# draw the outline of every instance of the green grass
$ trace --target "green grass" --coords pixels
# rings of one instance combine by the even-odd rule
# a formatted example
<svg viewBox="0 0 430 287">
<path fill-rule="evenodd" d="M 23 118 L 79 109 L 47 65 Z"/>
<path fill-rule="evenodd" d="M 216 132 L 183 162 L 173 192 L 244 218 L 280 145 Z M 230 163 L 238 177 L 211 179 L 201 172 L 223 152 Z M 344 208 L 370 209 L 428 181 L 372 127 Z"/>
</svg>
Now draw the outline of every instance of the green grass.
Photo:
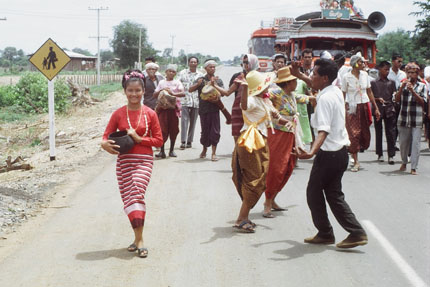
<svg viewBox="0 0 430 287">
<path fill-rule="evenodd" d="M 20 121 L 24 119 L 28 119 L 30 117 L 28 114 L 19 112 L 16 107 L 13 106 L 9 106 L 9 107 L 0 108 L 0 122 L 7 122 Z"/>
<path fill-rule="evenodd" d="M 102 101 L 106 99 L 108 94 L 109 94 L 116 91 L 122 90 L 122 87 L 120 83 L 108 83 L 106 84 L 101 84 L 100 86 L 94 85 L 95 86 L 90 86 L 90 92 L 91 96 L 97 99 Z"/>
</svg>

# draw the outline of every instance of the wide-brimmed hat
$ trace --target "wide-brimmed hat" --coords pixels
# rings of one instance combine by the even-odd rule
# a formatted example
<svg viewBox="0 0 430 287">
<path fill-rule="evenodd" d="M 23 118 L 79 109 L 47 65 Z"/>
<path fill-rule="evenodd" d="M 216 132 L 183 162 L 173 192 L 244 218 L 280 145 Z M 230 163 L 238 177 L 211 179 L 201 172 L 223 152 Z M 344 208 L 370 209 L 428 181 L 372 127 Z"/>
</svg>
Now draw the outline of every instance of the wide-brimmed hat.
<svg viewBox="0 0 430 287">
<path fill-rule="evenodd" d="M 246 80 L 248 84 L 248 96 L 254 96 L 259 94 L 262 92 L 272 84 L 274 79 L 274 74 L 272 73 L 261 73 L 257 71 L 253 70 L 248 73 L 246 77 Z"/>
<path fill-rule="evenodd" d="M 120 148 L 116 150 L 122 154 L 128 152 L 135 144 L 134 140 L 132 139 L 130 135 L 127 134 L 127 131 L 119 131 L 109 134 L 108 139 L 113 140 L 114 140 L 115 144 L 119 146 Z"/>
<path fill-rule="evenodd" d="M 286 66 L 288 67 L 284 67 L 278 70 L 277 77 L 274 81 L 275 83 L 279 83 L 286 82 L 297 79 L 296 77 L 291 74 L 290 66 Z"/>
</svg>

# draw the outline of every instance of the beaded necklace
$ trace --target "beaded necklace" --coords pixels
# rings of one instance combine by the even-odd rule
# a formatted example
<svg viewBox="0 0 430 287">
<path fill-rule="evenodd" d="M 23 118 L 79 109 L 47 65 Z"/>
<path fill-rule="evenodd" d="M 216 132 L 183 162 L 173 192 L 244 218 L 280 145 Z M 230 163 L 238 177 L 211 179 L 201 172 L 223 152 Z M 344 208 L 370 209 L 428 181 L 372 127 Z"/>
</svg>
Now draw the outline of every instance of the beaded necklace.
<svg viewBox="0 0 430 287">
<path fill-rule="evenodd" d="M 146 114 L 147 113 L 143 113 L 143 107 L 141 107 L 140 112 L 139 118 L 138 121 L 136 128 L 136 130 L 139 126 L 141 119 L 142 113 L 144 114 L 145 126 L 145 132 L 143 136 L 141 137 L 146 137 L 148 133 L 148 122 Z M 126 109 L 127 115 L 127 122 L 128 120 L 129 127 L 133 129 L 133 128 L 130 121 L 128 110 L 128 105 Z"/>
</svg>

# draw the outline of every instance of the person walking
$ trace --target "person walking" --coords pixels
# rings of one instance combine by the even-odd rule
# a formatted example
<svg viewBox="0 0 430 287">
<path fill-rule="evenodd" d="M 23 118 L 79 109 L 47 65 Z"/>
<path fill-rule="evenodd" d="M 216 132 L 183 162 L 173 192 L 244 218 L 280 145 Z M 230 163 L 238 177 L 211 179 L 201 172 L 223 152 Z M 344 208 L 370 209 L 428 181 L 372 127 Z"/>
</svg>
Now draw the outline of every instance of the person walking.
<svg viewBox="0 0 430 287">
<path fill-rule="evenodd" d="M 158 72 L 159 67 L 157 64 L 150 62 L 145 65 L 145 67 L 146 75 L 144 80 L 145 86 L 145 90 L 143 99 L 143 103 L 154 111 L 157 103 L 157 98 L 153 96 L 154 92 L 160 81 L 164 79 L 165 78 L 161 75 L 157 75 L 157 70 Z"/>
<path fill-rule="evenodd" d="M 147 208 L 145 198 L 146 191 L 151 177 L 153 165 L 153 156 L 152 147 L 160 147 L 163 142 L 160 126 L 156 113 L 148 107 L 142 104 L 142 99 L 144 92 L 144 77 L 141 71 L 137 70 L 128 70 L 123 74 L 122 84 L 127 100 L 127 104 L 114 112 L 111 117 L 103 135 L 101 146 L 106 151 L 111 154 L 117 155 L 116 172 L 120 192 L 124 205 L 124 210 L 128 217 L 134 232 L 134 241 L 127 249 L 131 252 L 137 251 L 139 257 L 148 257 L 148 248 L 144 248 L 143 231 Z M 134 142 L 134 146 L 127 152 L 120 154 L 117 150 L 120 146 L 116 144 L 114 140 L 107 139 L 109 135 L 117 130 L 122 131 L 126 131 L 130 135 Z"/>
<path fill-rule="evenodd" d="M 200 158 L 205 158 L 206 156 L 208 147 L 212 147 L 211 161 L 218 161 L 218 157 L 216 155 L 216 151 L 217 145 L 220 139 L 220 113 L 219 115 L 220 108 L 218 104 L 202 99 L 201 96 L 202 90 L 205 85 L 211 85 L 220 92 L 221 96 L 228 94 L 223 88 L 223 84 L 222 80 L 215 76 L 216 66 L 217 65 L 216 61 L 209 59 L 204 64 L 204 69 L 206 70 L 206 74 L 204 77 L 197 79 L 195 83 L 189 88 L 189 92 L 193 92 L 197 90 L 199 95 L 199 112 L 201 127 L 201 133 L 200 142 L 203 147 L 202 151 L 200 154 Z"/>
<path fill-rule="evenodd" d="M 166 79 L 160 81 L 153 95 L 155 97 L 159 99 L 156 109 L 159 119 L 164 141 L 160 151 L 156 156 L 156 157 L 164 159 L 166 156 L 164 147 L 164 143 L 170 138 L 170 142 L 169 157 L 178 157 L 174 151 L 174 148 L 177 136 L 179 132 L 179 118 L 181 111 L 180 101 L 177 99 L 185 96 L 184 87 L 180 81 L 174 79 L 177 71 L 177 66 L 173 64 L 169 64 L 166 69 Z M 172 107 L 165 108 L 160 106 L 160 100 L 159 96 L 162 91 L 167 94 L 166 97 L 176 97 L 176 104 Z"/>
<path fill-rule="evenodd" d="M 265 193 L 266 199 L 264 205 L 263 217 L 270 218 L 274 217 L 271 211 L 284 211 L 285 209 L 280 207 L 275 201 L 277 194 L 281 191 L 288 181 L 292 173 L 296 163 L 296 157 L 291 154 L 295 145 L 300 146 L 302 141 L 302 134 L 298 111 L 297 103 L 307 104 L 309 101 L 309 97 L 305 95 L 299 95 L 294 92 L 297 86 L 297 78 L 291 75 L 290 67 L 285 67 L 278 70 L 277 77 L 273 82 L 277 84 L 277 88 L 270 88 L 268 93 L 275 109 L 279 112 L 282 117 L 289 120 L 289 124 L 285 125 L 278 124 L 278 120 L 273 120 L 273 129 L 268 131 L 267 140 L 270 154 L 270 158 L 266 182 L 266 188 Z"/>
<path fill-rule="evenodd" d="M 371 82 L 371 88 L 375 98 L 376 103 L 381 114 L 381 120 L 378 121 L 375 116 L 374 120 L 375 136 L 376 152 L 379 163 L 384 161 L 383 155 L 382 138 L 382 122 L 384 122 L 385 133 L 387 142 L 388 163 L 393 166 L 394 162 L 394 157 L 396 152 L 395 147 L 395 134 L 396 114 L 393 100 L 393 96 L 396 92 L 395 82 L 387 78 L 391 64 L 387 61 L 383 61 L 378 65 L 379 77 L 375 80 Z"/>
<path fill-rule="evenodd" d="M 267 141 L 268 132 L 267 127 L 271 122 L 272 116 L 279 121 L 280 126 L 288 123 L 288 121 L 281 117 L 279 113 L 273 106 L 267 94 L 268 89 L 273 80 L 273 73 L 263 74 L 256 71 L 250 71 L 246 77 L 246 81 L 239 78 L 235 80 L 243 86 L 241 98 L 241 107 L 243 111 L 244 125 L 240 136 L 236 144 L 232 159 L 232 166 L 233 174 L 232 178 L 238 193 L 242 200 L 241 206 L 234 228 L 240 232 L 251 233 L 255 232 L 256 225 L 249 220 L 249 212 L 256 204 L 266 188 L 266 179 L 269 163 L 269 147 Z"/>
<path fill-rule="evenodd" d="M 368 242 L 367 234 L 356 218 L 346 201 L 342 188 L 342 177 L 348 165 L 348 152 L 346 147 L 350 142 L 345 126 L 345 103 L 342 93 L 336 86 L 332 85 L 337 76 L 337 67 L 335 61 L 323 59 L 318 59 L 315 63 L 312 79 L 312 87 L 320 91 L 317 96 L 317 105 L 311 123 L 315 130 L 316 136 L 315 141 L 308 152 L 297 147 L 293 153 L 300 159 L 309 159 L 316 155 L 310 174 L 306 192 L 308 205 L 310 209 L 313 222 L 318 231 L 315 236 L 304 239 L 304 243 L 315 244 L 335 244 L 335 236 L 327 214 L 325 201 L 327 201 L 334 216 L 341 226 L 350 233 L 345 239 L 336 245 L 339 248 L 351 248 L 369 243 Z"/>
<path fill-rule="evenodd" d="M 346 108 L 346 126 L 351 143 L 349 147 L 349 151 L 351 154 L 354 161 L 351 171 L 358 172 L 360 168 L 360 164 L 358 160 L 358 152 L 367 150 L 370 144 L 371 109 L 369 104 L 369 100 L 373 104 L 375 117 L 378 122 L 380 118 L 380 113 L 375 101 L 372 91 L 368 74 L 364 71 L 365 65 L 365 61 L 360 52 L 359 53 L 351 57 L 350 62 L 352 70 L 345 75 L 342 80 L 342 90 L 345 96 Z"/>
<path fill-rule="evenodd" d="M 242 64 L 241 64 L 243 71 L 237 73 L 233 75 L 230 81 L 230 85 L 229 92 L 235 92 L 235 98 L 232 107 L 231 119 L 232 127 L 232 134 L 235 144 L 239 137 L 244 123 L 242 114 L 242 110 L 240 107 L 241 98 L 243 86 L 239 84 L 236 80 L 236 78 L 245 79 L 246 75 L 251 71 L 257 70 L 259 68 L 259 64 L 258 57 L 252 54 L 245 54 L 242 58 Z M 230 95 L 230 93 L 227 94 Z"/>
<path fill-rule="evenodd" d="M 191 148 L 193 140 L 196 123 L 198 115 L 199 100 L 198 91 L 189 92 L 189 87 L 193 85 L 196 79 L 203 77 L 203 74 L 198 71 L 197 68 L 199 61 L 197 57 L 191 56 L 188 60 L 188 68 L 181 71 L 178 76 L 179 81 L 183 84 L 185 91 L 185 97 L 181 98 L 181 103 L 182 107 L 181 114 L 181 142 L 180 149 Z"/>
<path fill-rule="evenodd" d="M 403 81 L 395 97 L 395 101 L 400 104 L 400 112 L 398 122 L 399 139 L 402 164 L 399 171 L 405 171 L 408 163 L 408 155 L 411 150 L 411 175 L 417 175 L 418 162 L 420 156 L 421 132 L 424 116 L 424 109 L 427 102 L 426 88 L 424 84 L 418 80 L 418 72 L 419 68 L 415 63 L 410 63 L 406 66 L 407 80 Z"/>
</svg>

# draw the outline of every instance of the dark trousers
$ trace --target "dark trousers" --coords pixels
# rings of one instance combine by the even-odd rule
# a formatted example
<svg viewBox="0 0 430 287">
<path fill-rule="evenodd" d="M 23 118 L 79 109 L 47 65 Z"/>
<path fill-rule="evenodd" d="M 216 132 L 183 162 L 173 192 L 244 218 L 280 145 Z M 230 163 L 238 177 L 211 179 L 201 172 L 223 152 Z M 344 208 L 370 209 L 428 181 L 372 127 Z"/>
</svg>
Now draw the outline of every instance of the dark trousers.
<svg viewBox="0 0 430 287">
<path fill-rule="evenodd" d="M 200 115 L 201 131 L 201 135 L 200 142 L 204 147 L 217 146 L 218 143 L 220 139 L 220 118 L 219 111 L 215 111 L 217 112 L 212 112 L 201 114 Z"/>
<path fill-rule="evenodd" d="M 326 206 L 325 200 L 327 200 L 331 210 L 339 224 L 347 231 L 353 235 L 362 235 L 366 234 L 364 230 L 349 207 L 344 198 L 341 181 L 344 173 L 348 165 L 348 153 L 346 147 L 338 151 L 330 152 L 319 150 L 313 164 L 307 188 L 307 200 L 311 213 L 313 222 L 318 231 L 318 236 L 327 238 L 334 236 L 332 227 L 329 221 Z"/>
<path fill-rule="evenodd" d="M 394 114 L 393 116 L 386 118 L 388 117 L 381 118 L 378 122 L 374 116 L 375 137 L 376 149 L 376 154 L 379 156 L 383 156 L 382 133 L 383 126 L 382 121 L 384 124 L 385 134 L 387 142 L 387 151 L 389 157 L 395 157 L 395 149 L 396 119 Z"/>
</svg>

